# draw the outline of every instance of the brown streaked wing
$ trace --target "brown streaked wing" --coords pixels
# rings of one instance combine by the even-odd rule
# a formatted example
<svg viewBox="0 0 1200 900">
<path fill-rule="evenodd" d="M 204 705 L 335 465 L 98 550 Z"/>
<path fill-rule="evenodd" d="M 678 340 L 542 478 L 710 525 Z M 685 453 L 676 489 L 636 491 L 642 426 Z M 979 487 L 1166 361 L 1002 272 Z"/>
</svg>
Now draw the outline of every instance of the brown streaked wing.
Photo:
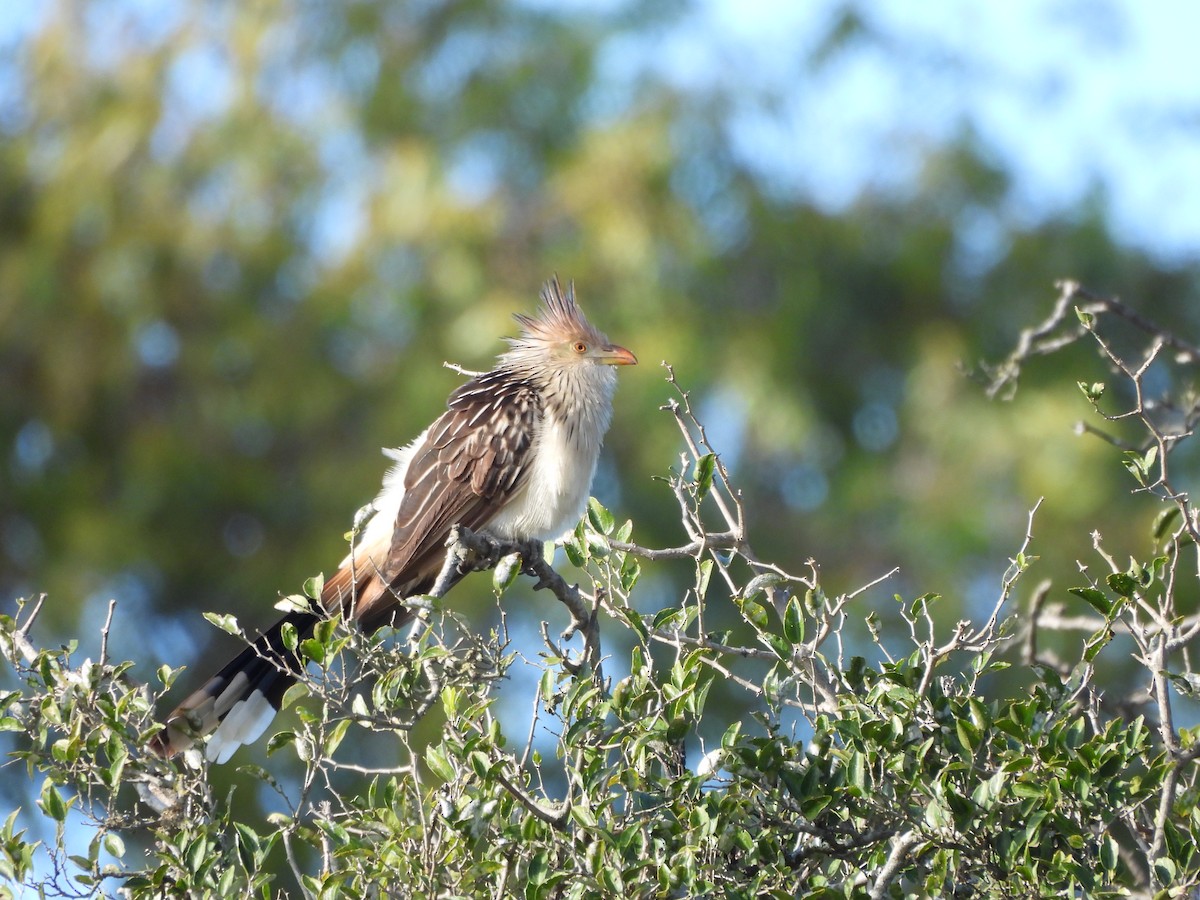
<svg viewBox="0 0 1200 900">
<path fill-rule="evenodd" d="M 530 443 L 541 411 L 537 394 L 527 381 L 502 370 L 480 375 L 451 394 L 447 410 L 428 431 L 425 441 L 415 450 L 405 475 L 405 494 L 398 513 L 390 552 L 381 573 L 390 585 L 399 587 L 431 568 L 440 568 L 446 535 L 455 523 L 473 529 L 482 529 L 522 486 L 527 476 Z"/>
</svg>

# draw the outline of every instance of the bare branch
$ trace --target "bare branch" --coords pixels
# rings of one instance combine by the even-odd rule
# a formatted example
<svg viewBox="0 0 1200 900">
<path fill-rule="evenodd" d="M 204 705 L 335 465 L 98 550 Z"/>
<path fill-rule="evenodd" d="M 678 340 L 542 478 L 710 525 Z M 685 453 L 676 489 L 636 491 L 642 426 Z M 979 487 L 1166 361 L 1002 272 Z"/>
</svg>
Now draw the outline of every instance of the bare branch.
<svg viewBox="0 0 1200 900">
<path fill-rule="evenodd" d="M 910 830 L 896 836 L 893 842 L 892 850 L 884 866 L 880 870 L 869 892 L 870 900 L 880 900 L 887 895 L 888 888 L 903 864 L 908 851 L 919 842 L 920 836 L 914 831 Z"/>
</svg>

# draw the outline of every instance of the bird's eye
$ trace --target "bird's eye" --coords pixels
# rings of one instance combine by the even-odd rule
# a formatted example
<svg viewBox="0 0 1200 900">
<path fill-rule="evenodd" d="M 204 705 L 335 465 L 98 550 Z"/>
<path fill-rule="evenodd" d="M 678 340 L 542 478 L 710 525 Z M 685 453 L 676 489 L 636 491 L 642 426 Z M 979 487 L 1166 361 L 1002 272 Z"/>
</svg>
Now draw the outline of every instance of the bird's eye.
<svg viewBox="0 0 1200 900">
<path fill-rule="evenodd" d="M 582 341 L 578 341 L 573 344 L 574 351 L 581 354 L 586 352 L 588 348 L 586 343 Z"/>
</svg>

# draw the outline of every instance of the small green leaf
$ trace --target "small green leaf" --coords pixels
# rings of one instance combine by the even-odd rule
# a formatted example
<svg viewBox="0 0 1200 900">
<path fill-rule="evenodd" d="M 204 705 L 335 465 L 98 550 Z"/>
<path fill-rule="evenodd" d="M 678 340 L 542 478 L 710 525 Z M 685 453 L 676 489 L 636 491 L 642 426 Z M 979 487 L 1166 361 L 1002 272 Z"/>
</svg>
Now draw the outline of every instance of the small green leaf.
<svg viewBox="0 0 1200 900">
<path fill-rule="evenodd" d="M 1115 839 L 1110 835 L 1105 835 L 1101 840 L 1100 851 L 1100 860 L 1102 865 L 1105 870 L 1111 872 L 1116 870 L 1119 856 L 1119 846 Z"/>
<path fill-rule="evenodd" d="M 744 599 L 738 598 L 736 602 L 744 618 L 758 630 L 763 631 L 767 628 L 768 624 L 767 614 L 765 608 L 759 603 L 751 599 Z"/>
<path fill-rule="evenodd" d="M 490 761 L 487 755 L 481 751 L 472 751 L 469 755 L 468 760 L 474 773 L 478 778 L 482 779 L 486 778 L 491 765 Z"/>
<path fill-rule="evenodd" d="M 67 814 L 68 805 L 50 780 L 46 779 L 44 783 L 37 803 L 44 813 L 56 822 L 63 822 Z"/>
<path fill-rule="evenodd" d="M 305 580 L 302 585 L 302 589 L 305 596 L 314 600 L 319 600 L 322 596 L 324 585 L 324 577 L 322 573 Z"/>
<path fill-rule="evenodd" d="M 1180 519 L 1180 509 L 1176 506 L 1170 506 L 1157 515 L 1154 522 L 1152 533 L 1155 540 L 1161 540 L 1174 530 L 1175 524 Z"/>
<path fill-rule="evenodd" d="M 308 638 L 300 643 L 300 648 L 304 657 L 315 662 L 319 665 L 323 665 L 326 660 L 326 649 L 324 644 L 319 640 L 315 638 Z"/>
<path fill-rule="evenodd" d="M 502 558 L 498 563 L 493 572 L 493 591 L 498 594 L 502 593 L 515 582 L 521 571 L 521 560 L 519 554 L 514 553 Z"/>
<path fill-rule="evenodd" d="M 1091 587 L 1068 588 L 1068 592 L 1082 598 L 1099 613 L 1107 618 L 1112 611 L 1113 605 L 1107 596 L 1099 590 Z"/>
<path fill-rule="evenodd" d="M 607 536 L 611 534 L 615 526 L 613 514 L 594 498 L 590 497 L 588 501 L 587 513 L 589 521 L 595 530 Z"/>
<path fill-rule="evenodd" d="M 1142 460 L 1142 466 L 1145 471 L 1148 471 L 1156 462 L 1158 454 L 1158 444 L 1152 446 L 1146 451 Z"/>
<path fill-rule="evenodd" d="M 302 594 L 292 594 L 279 598 L 281 599 L 274 604 L 274 608 L 286 613 L 295 612 L 306 612 L 312 610 L 311 602 L 308 597 Z"/>
<path fill-rule="evenodd" d="M 1157 881 L 1162 885 L 1170 885 L 1175 882 L 1178 872 L 1175 862 L 1169 857 L 1164 856 L 1154 860 L 1153 867 Z"/>
<path fill-rule="evenodd" d="M 622 564 L 620 570 L 620 578 L 622 590 L 627 593 L 633 589 L 637 582 L 641 571 L 641 562 L 632 555 L 628 555 Z"/>
<path fill-rule="evenodd" d="M 1106 581 L 1109 587 L 1122 597 L 1130 597 L 1136 592 L 1138 585 L 1134 578 L 1130 575 L 1126 573 L 1112 573 L 1107 577 Z"/>
<path fill-rule="evenodd" d="M 1095 316 L 1079 307 L 1077 305 L 1074 310 L 1080 323 L 1087 329 L 1091 329 L 1095 320 Z"/>
<path fill-rule="evenodd" d="M 629 607 L 623 606 L 618 608 L 621 614 L 624 619 L 636 633 L 642 641 L 648 640 L 648 632 L 644 622 L 640 613 Z"/>
<path fill-rule="evenodd" d="M 589 555 L 595 559 L 605 559 L 610 555 L 611 551 L 607 538 L 598 532 L 590 530 L 586 537 Z"/>
<path fill-rule="evenodd" d="M 704 599 L 707 593 L 710 581 L 714 563 L 712 558 L 706 558 L 699 563 L 698 568 L 696 591 L 697 595 L 700 599 Z"/>
<path fill-rule="evenodd" d="M 446 782 L 452 782 L 455 778 L 455 771 L 448 758 L 444 745 L 438 744 L 427 747 L 425 754 L 425 762 L 429 769 L 439 778 Z"/>
<path fill-rule="evenodd" d="M 785 583 L 786 579 L 777 573 L 768 572 L 756 576 L 748 582 L 742 592 L 742 596 L 746 598 L 751 598 L 759 594 L 763 593 L 769 588 Z"/>
<path fill-rule="evenodd" d="M 570 563 L 577 568 L 583 568 L 587 562 L 586 549 L 587 544 L 582 521 L 570 537 L 563 544 L 563 548 Z"/>
<path fill-rule="evenodd" d="M 768 632 L 763 634 L 763 638 L 779 658 L 785 660 L 791 658 L 793 651 L 793 643 L 786 640 L 777 634 Z"/>
<path fill-rule="evenodd" d="M 1024 781 L 1017 781 L 1012 786 L 1012 794 L 1016 797 L 1022 799 L 1041 799 L 1045 794 L 1045 788 L 1040 785 Z"/>
<path fill-rule="evenodd" d="M 805 629 L 804 618 L 800 598 L 794 595 L 788 600 L 783 619 L 783 630 L 785 638 L 794 645 L 803 643 L 805 636 Z"/>
<path fill-rule="evenodd" d="M 693 480 L 696 486 L 697 498 L 701 499 L 708 493 L 712 486 L 715 469 L 715 454 L 709 453 L 700 457 L 696 462 L 693 473 Z"/>
<path fill-rule="evenodd" d="M 681 611 L 678 607 L 666 607 L 654 615 L 651 626 L 656 631 L 670 624 L 673 620 L 679 616 Z"/>
<path fill-rule="evenodd" d="M 104 849 L 112 856 L 119 859 L 124 857 L 126 850 L 123 839 L 116 833 L 112 831 L 105 833 L 103 841 Z"/>
<path fill-rule="evenodd" d="M 330 730 L 324 742 L 324 754 L 331 757 L 344 738 L 352 720 L 346 718 L 336 722 Z"/>
<path fill-rule="evenodd" d="M 959 740 L 967 750 L 973 753 L 979 745 L 980 741 L 980 732 L 973 724 L 966 720 L 962 719 L 957 719 L 955 723 L 957 736 Z"/>
<path fill-rule="evenodd" d="M 235 615 L 230 614 L 220 614 L 212 612 L 204 612 L 203 617 L 210 623 L 226 633 L 236 636 L 242 634 Z"/>
<path fill-rule="evenodd" d="M 1123 462 L 1124 467 L 1132 474 L 1139 483 L 1145 486 L 1151 469 L 1157 457 L 1157 446 L 1154 446 L 1144 453 L 1135 450 L 1125 451 Z"/>
<path fill-rule="evenodd" d="M 266 754 L 271 757 L 274 753 L 283 748 L 296 743 L 297 739 L 297 735 L 291 731 L 283 731 L 273 734 L 269 739 L 266 746 Z"/>
<path fill-rule="evenodd" d="M 1113 636 L 1113 631 L 1111 627 L 1107 626 L 1094 634 L 1085 642 L 1083 660 L 1089 663 L 1093 662 L 1099 653 L 1111 640 Z"/>
<path fill-rule="evenodd" d="M 298 633 L 296 627 L 292 622 L 288 621 L 281 624 L 281 639 L 286 649 L 293 652 L 296 650 L 298 643 Z"/>
</svg>

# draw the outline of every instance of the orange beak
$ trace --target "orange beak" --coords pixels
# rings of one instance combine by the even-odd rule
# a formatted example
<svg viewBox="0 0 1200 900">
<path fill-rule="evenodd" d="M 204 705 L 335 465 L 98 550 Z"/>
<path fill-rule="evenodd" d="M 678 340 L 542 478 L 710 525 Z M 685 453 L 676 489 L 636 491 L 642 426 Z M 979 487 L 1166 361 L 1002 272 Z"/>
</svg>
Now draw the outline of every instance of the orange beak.
<svg viewBox="0 0 1200 900">
<path fill-rule="evenodd" d="M 635 355 L 627 349 L 618 345 L 609 344 L 599 348 L 599 352 L 597 356 L 598 361 L 610 365 L 636 365 L 638 361 Z"/>
</svg>

